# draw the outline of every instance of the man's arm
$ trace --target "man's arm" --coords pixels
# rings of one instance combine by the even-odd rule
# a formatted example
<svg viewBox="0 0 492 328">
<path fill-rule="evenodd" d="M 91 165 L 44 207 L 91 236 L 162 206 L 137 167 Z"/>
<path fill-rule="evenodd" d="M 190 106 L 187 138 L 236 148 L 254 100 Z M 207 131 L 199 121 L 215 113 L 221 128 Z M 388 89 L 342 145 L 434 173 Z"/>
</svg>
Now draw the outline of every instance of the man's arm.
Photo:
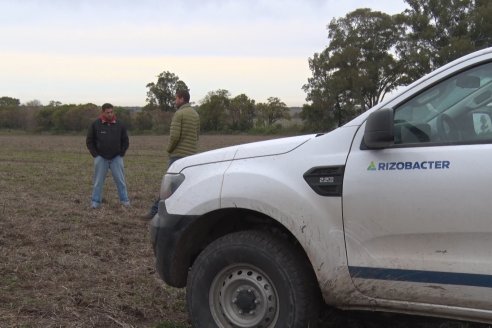
<svg viewBox="0 0 492 328">
<path fill-rule="evenodd" d="M 122 124 L 121 137 L 121 150 L 120 155 L 121 157 L 125 156 L 125 154 L 127 150 L 129 147 L 129 138 L 128 136 L 126 127 L 123 125 Z"/>
<path fill-rule="evenodd" d="M 177 111 L 173 117 L 171 124 L 170 131 L 170 136 L 168 145 L 167 150 L 168 153 L 172 153 L 174 151 L 178 144 L 181 137 L 182 125 L 182 113 L 178 111 Z"/>
<path fill-rule="evenodd" d="M 200 127 L 201 129 L 200 123 L 201 125 L 200 120 L 201 119 L 198 119 L 197 130 L 197 141 L 199 140 L 200 132 Z"/>
<path fill-rule="evenodd" d="M 87 134 L 86 141 L 86 145 L 89 151 L 93 157 L 97 157 L 98 155 L 96 147 L 95 132 L 94 123 L 92 123 L 89 127 Z"/>
</svg>

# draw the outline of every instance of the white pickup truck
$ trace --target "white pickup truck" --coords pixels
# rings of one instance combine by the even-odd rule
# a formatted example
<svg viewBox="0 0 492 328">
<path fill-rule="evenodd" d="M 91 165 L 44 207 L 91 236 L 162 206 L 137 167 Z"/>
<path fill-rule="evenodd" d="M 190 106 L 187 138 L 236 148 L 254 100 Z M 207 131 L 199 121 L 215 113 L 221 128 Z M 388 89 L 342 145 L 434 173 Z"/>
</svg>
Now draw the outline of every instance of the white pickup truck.
<svg viewBox="0 0 492 328">
<path fill-rule="evenodd" d="M 492 322 L 492 47 L 461 58 L 421 78 L 391 99 L 379 104 L 343 126 L 326 134 L 301 136 L 234 146 L 190 156 L 174 163 L 163 179 L 158 213 L 151 222 L 151 235 L 158 271 L 162 279 L 171 286 L 187 288 L 187 301 L 190 319 L 194 327 L 315 327 L 321 302 L 343 309 L 381 310 L 486 322 Z"/>
</svg>

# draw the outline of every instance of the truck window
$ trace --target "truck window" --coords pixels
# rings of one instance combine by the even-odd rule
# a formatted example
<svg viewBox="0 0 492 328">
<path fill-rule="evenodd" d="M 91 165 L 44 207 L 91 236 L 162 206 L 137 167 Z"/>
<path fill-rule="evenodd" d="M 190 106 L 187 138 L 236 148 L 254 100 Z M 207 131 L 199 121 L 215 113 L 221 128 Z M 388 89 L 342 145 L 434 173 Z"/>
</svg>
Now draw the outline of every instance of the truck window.
<svg viewBox="0 0 492 328">
<path fill-rule="evenodd" d="M 449 144 L 466 143 L 478 141 L 483 142 L 492 138 L 492 133 L 485 133 L 477 127 L 481 118 L 482 122 L 490 122 L 492 117 L 492 63 L 486 63 L 455 75 L 434 85 L 406 102 L 395 110 L 394 122 L 395 126 L 395 144 L 402 144 L 442 143 Z"/>
</svg>

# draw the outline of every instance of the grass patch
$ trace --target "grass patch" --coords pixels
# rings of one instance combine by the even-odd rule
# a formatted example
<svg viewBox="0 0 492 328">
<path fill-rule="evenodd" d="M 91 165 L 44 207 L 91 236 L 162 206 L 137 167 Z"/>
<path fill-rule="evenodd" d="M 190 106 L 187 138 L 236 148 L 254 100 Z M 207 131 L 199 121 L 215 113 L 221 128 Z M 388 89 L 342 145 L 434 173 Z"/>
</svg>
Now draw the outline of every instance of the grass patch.
<svg viewBox="0 0 492 328">
<path fill-rule="evenodd" d="M 93 160 L 86 149 L 84 136 L 61 136 L 0 133 L 0 327 L 188 327 L 184 291 L 165 286 L 154 270 L 154 259 L 149 239 L 147 223 L 137 217 L 147 211 L 160 186 L 161 179 L 167 168 L 166 136 L 146 136 L 130 137 L 130 148 L 125 159 L 126 175 L 132 207 L 128 209 L 120 207 L 115 186 L 110 175 L 106 181 L 102 209 L 94 210 L 89 209 L 92 184 Z M 258 138 L 250 136 L 225 138 L 220 136 L 204 136 L 201 141 L 201 151 L 239 143 L 250 142 Z"/>
<path fill-rule="evenodd" d="M 158 191 L 162 177 L 166 170 L 168 158 L 165 153 L 167 136 L 130 136 L 130 147 L 125 158 L 126 174 L 132 208 L 120 207 L 115 186 L 110 176 L 106 181 L 103 206 L 97 210 L 89 209 L 92 184 L 93 160 L 86 149 L 84 136 L 65 136 L 12 134 L 0 131 L 0 327 L 133 327 L 188 328 L 184 291 L 166 286 L 158 277 L 154 268 L 154 258 L 149 240 L 147 223 L 137 218 L 147 211 Z M 371 326 L 366 316 L 360 320 L 353 316 L 335 320 L 330 315 L 322 327 L 437 327 L 398 319 L 379 325 L 376 319 Z M 224 136 L 205 135 L 200 138 L 200 151 L 271 138 L 240 135 Z M 442 325 L 438 327 L 471 328 L 472 325 Z"/>
</svg>

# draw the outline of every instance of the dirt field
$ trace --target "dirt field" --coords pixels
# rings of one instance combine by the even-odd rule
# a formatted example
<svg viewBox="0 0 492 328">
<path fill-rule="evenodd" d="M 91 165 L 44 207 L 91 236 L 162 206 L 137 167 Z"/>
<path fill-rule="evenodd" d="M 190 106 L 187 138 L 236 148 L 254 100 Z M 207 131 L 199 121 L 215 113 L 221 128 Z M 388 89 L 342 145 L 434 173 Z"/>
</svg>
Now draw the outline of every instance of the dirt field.
<svg viewBox="0 0 492 328">
<path fill-rule="evenodd" d="M 89 209 L 92 177 L 92 160 L 85 147 L 85 138 L 81 136 L 22 136 L 0 135 L 0 327 L 143 327 L 178 328 L 189 327 L 184 299 L 185 291 L 164 286 L 155 273 L 153 256 L 149 241 L 147 222 L 137 218 L 146 211 L 159 188 L 162 175 L 165 171 L 167 159 L 164 152 L 167 136 L 130 136 L 130 148 L 125 159 L 128 186 L 132 207 L 128 209 L 120 207 L 114 184 L 110 177 L 106 182 L 104 203 L 100 210 Z M 357 328 L 361 327 L 474 328 L 491 326 L 384 314 L 348 313 L 331 315 L 332 311 L 325 311 L 322 327 L 340 327 Z M 201 141 L 202 150 L 270 138 L 247 136 L 202 136 Z"/>
</svg>

